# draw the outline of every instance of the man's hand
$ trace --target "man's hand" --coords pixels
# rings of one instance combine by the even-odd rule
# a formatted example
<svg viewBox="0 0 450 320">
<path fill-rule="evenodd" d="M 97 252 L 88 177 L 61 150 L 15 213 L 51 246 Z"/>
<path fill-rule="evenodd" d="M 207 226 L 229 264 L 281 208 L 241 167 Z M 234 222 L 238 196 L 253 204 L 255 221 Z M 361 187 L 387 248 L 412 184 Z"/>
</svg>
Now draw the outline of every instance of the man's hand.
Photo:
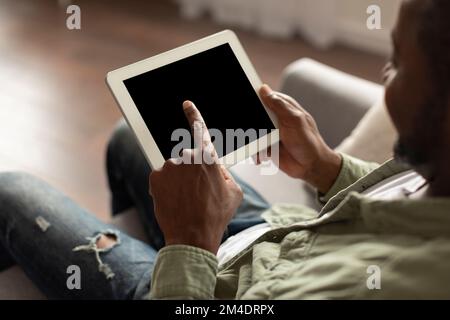
<svg viewBox="0 0 450 320">
<path fill-rule="evenodd" d="M 281 142 L 279 146 L 279 165 L 280 169 L 290 176 L 304 180 L 317 188 L 319 192 L 326 193 L 331 187 L 339 174 L 342 160 L 339 154 L 335 152 L 325 143 L 320 134 L 316 124 L 312 116 L 307 112 L 292 98 L 284 94 L 273 91 L 265 84 L 260 90 L 260 94 L 265 104 L 276 116 L 278 120 Z"/>
<path fill-rule="evenodd" d="M 153 197 L 156 218 L 165 238 L 166 245 L 183 244 L 201 248 L 216 254 L 221 242 L 225 229 L 243 199 L 242 190 L 225 168 L 214 161 L 201 161 L 203 164 L 179 164 L 179 159 L 171 159 L 166 161 L 162 169 L 153 171 L 150 176 L 150 193 Z M 206 151 L 213 160 L 217 160 L 217 154 L 214 149 L 211 139 L 201 114 L 192 102 L 186 101 L 183 105 L 184 111 L 193 132 L 196 149 L 183 151 L 183 159 L 189 158 L 193 159 L 200 154 L 202 160 Z"/>
</svg>

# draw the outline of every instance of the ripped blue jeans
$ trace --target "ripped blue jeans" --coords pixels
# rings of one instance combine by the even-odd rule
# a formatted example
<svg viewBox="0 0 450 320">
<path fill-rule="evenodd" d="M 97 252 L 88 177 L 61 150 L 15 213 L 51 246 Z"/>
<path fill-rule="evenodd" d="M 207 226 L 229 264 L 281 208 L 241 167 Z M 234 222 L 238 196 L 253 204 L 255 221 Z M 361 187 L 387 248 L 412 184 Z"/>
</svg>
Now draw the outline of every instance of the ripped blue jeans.
<svg viewBox="0 0 450 320">
<path fill-rule="evenodd" d="M 121 120 L 108 145 L 106 166 L 111 194 L 112 215 L 116 215 L 133 207 L 137 209 L 148 238 L 148 242 L 139 241 L 118 230 L 113 226 L 102 222 L 64 195 L 39 179 L 24 173 L 0 173 L 0 271 L 19 263 L 29 277 L 47 297 L 55 299 L 144 299 L 150 290 L 153 266 L 158 250 L 164 246 L 164 239 L 153 214 L 153 202 L 148 193 L 148 177 L 150 169 L 130 129 Z M 223 240 L 246 228 L 262 222 L 261 213 L 269 207 L 268 203 L 251 188 L 242 181 L 238 180 L 244 192 L 244 199 L 224 235 Z M 97 248 L 97 242 L 101 235 L 107 236 L 114 244 L 102 249 Z"/>
</svg>

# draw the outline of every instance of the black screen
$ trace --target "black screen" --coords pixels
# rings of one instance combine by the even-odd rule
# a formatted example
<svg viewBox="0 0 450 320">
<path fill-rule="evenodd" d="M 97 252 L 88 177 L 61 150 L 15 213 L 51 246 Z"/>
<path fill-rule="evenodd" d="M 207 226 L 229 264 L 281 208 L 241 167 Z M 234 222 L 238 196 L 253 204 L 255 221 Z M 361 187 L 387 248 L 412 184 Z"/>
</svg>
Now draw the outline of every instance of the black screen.
<svg viewBox="0 0 450 320">
<path fill-rule="evenodd" d="M 274 127 L 252 86 L 234 54 L 229 44 L 224 44 L 176 62 L 125 80 L 124 83 L 148 128 L 156 142 L 164 158 L 169 160 L 173 148 L 180 142 L 171 140 L 172 133 L 175 129 L 182 128 L 189 129 L 188 123 L 183 112 L 182 103 L 186 100 L 193 101 L 201 113 L 209 129 L 219 129 L 225 138 L 225 129 L 266 129 L 269 133 Z M 239 142 L 234 141 L 234 150 L 240 147 Z M 220 157 L 229 152 L 217 150 Z"/>
</svg>

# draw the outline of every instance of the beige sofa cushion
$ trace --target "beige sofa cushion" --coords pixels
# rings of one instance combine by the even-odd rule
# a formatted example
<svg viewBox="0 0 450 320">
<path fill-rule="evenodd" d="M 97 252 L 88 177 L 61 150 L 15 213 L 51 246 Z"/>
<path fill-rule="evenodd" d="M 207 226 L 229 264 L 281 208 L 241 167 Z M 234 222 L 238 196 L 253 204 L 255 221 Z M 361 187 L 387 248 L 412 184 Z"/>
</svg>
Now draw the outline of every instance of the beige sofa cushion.
<svg viewBox="0 0 450 320">
<path fill-rule="evenodd" d="M 372 161 L 382 163 L 391 158 L 393 154 L 393 147 L 397 137 L 397 133 L 389 116 L 383 99 L 374 105 L 361 120 L 352 132 L 350 136 L 345 139 L 336 149 L 337 151 L 345 153 L 367 161 Z"/>
</svg>

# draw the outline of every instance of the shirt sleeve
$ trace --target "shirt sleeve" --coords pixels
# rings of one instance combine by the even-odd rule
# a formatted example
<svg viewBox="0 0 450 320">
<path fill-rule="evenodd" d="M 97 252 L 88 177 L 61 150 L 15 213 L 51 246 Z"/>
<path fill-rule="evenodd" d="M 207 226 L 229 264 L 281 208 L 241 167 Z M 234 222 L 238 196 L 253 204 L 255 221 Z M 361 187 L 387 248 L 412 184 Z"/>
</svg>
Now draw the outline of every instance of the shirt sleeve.
<svg viewBox="0 0 450 320">
<path fill-rule="evenodd" d="M 342 190 L 348 187 L 375 169 L 379 167 L 379 164 L 371 162 L 367 162 L 342 153 L 341 152 L 342 160 L 342 166 L 340 171 L 336 180 L 330 189 L 326 194 L 322 194 L 318 193 L 318 199 L 321 204 L 325 204 L 333 197 Z"/>
<path fill-rule="evenodd" d="M 172 245 L 164 248 L 159 251 L 153 272 L 151 289 L 150 294 L 150 299 L 214 299 L 214 295 L 218 266 L 218 262 L 216 256 L 210 252 L 199 248 L 185 245 Z"/>
</svg>

